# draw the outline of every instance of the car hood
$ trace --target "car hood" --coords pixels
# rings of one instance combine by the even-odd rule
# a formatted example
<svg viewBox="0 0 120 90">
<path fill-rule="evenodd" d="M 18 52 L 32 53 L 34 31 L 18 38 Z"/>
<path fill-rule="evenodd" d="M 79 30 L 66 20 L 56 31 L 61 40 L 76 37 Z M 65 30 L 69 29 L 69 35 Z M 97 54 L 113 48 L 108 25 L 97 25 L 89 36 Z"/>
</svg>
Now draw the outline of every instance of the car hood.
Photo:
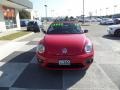
<svg viewBox="0 0 120 90">
<path fill-rule="evenodd" d="M 76 55 L 81 53 L 83 49 L 85 43 L 86 37 L 84 34 L 67 34 L 69 35 L 64 34 L 62 35 L 45 35 L 44 40 L 44 44 L 46 49 L 46 53 L 56 55 L 64 55 L 62 54 L 69 55 Z M 67 53 L 62 53 L 65 51 L 62 49 L 67 49 Z"/>
<path fill-rule="evenodd" d="M 111 28 L 120 28 L 120 24 L 116 25 L 111 25 L 107 27 Z"/>
</svg>

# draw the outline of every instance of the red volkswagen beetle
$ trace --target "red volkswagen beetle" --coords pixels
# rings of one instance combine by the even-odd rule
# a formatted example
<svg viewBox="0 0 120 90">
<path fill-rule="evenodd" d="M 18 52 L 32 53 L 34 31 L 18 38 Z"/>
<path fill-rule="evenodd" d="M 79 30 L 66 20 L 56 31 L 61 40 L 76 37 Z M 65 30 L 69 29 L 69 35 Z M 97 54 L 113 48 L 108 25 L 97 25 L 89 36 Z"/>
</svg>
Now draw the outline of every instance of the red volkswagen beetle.
<svg viewBox="0 0 120 90">
<path fill-rule="evenodd" d="M 73 22 L 55 22 L 50 25 L 47 31 L 43 31 L 45 34 L 44 38 L 40 41 L 37 47 L 36 53 L 37 59 L 40 65 L 41 66 L 48 69 L 57 70 L 73 70 L 88 69 L 88 67 L 92 64 L 94 55 L 94 51 L 92 42 L 83 34 L 88 32 L 88 30 L 82 30 L 80 26 L 80 24 Z"/>
</svg>

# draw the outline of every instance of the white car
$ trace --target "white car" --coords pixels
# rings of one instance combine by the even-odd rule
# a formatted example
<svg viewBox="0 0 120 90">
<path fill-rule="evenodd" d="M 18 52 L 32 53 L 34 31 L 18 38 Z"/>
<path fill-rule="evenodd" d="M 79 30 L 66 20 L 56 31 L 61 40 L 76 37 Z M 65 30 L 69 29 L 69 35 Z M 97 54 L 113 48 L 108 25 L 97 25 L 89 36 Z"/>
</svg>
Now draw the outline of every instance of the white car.
<svg viewBox="0 0 120 90">
<path fill-rule="evenodd" d="M 102 25 L 109 25 L 114 24 L 114 20 L 109 18 L 103 18 L 100 23 Z"/>
<path fill-rule="evenodd" d="M 120 36 L 120 24 L 118 25 L 112 25 L 108 26 L 108 29 L 107 30 L 109 35 Z"/>
</svg>

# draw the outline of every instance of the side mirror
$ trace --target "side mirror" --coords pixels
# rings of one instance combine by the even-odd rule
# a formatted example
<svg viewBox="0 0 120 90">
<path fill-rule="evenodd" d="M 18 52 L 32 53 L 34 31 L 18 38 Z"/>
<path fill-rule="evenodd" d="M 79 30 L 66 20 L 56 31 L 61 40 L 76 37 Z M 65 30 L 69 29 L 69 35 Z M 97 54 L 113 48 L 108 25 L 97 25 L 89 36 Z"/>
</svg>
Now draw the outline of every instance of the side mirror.
<svg viewBox="0 0 120 90">
<path fill-rule="evenodd" d="M 88 30 L 84 30 L 84 33 L 88 33 Z"/>
</svg>

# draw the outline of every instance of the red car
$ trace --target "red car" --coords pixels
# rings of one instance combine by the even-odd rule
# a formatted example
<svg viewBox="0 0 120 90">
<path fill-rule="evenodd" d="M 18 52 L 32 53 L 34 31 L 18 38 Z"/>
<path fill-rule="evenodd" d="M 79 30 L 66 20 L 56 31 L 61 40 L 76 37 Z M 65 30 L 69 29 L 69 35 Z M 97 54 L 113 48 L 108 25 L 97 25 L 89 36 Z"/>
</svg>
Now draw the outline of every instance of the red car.
<svg viewBox="0 0 120 90">
<path fill-rule="evenodd" d="M 52 23 L 49 27 L 47 31 L 43 31 L 45 34 L 44 38 L 40 41 L 37 47 L 36 53 L 37 59 L 40 65 L 41 66 L 48 69 L 57 70 L 73 70 L 88 69 L 88 67 L 92 64 L 94 55 L 94 51 L 92 42 L 83 34 L 88 32 L 88 30 L 82 30 L 80 26 L 80 24 L 72 22 L 58 22 L 56 23 Z"/>
</svg>

